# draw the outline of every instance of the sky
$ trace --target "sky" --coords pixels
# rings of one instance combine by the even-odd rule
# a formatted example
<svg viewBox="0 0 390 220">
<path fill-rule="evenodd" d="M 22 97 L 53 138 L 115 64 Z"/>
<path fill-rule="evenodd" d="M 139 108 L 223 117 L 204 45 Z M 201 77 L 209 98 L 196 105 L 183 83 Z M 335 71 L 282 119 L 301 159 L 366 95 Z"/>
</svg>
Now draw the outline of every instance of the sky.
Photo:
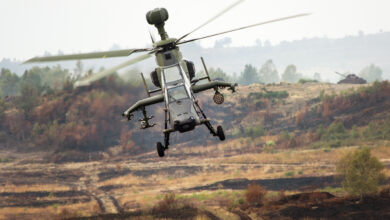
<svg viewBox="0 0 390 220">
<path fill-rule="evenodd" d="M 56 55 L 59 51 L 66 53 L 73 53 L 108 50 L 112 49 L 139 48 L 150 46 L 149 28 L 157 36 L 157 30 L 146 22 L 145 16 L 146 12 L 157 7 L 165 7 L 169 13 L 169 19 L 165 26 L 169 36 L 177 38 L 192 30 L 234 2 L 236 0 L 146 0 L 142 1 L 124 0 L 0 0 L 0 26 L 2 30 L 0 34 L 0 59 L 7 58 L 23 60 L 40 55 L 44 55 L 45 51 Z M 256 44 L 256 40 L 269 41 L 274 45 L 284 41 L 291 41 L 305 38 L 320 37 L 339 38 L 349 35 L 357 35 L 360 30 L 366 34 L 384 31 L 390 31 L 390 0 L 246 0 L 210 24 L 187 37 L 189 39 L 260 22 L 301 13 L 312 13 L 312 15 L 257 27 L 204 40 L 198 42 L 203 47 L 213 47 L 215 41 L 229 36 L 232 40 L 231 46 L 250 46 Z"/>
</svg>

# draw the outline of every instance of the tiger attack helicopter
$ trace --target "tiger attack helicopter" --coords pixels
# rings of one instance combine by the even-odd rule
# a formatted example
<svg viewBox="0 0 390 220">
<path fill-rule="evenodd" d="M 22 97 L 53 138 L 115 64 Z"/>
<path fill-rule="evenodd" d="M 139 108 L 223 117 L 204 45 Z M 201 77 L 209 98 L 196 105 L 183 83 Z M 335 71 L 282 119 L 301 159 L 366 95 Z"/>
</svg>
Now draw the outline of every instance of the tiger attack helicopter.
<svg viewBox="0 0 390 220">
<path fill-rule="evenodd" d="M 202 110 L 194 94 L 211 89 L 215 91 L 213 99 L 216 104 L 222 104 L 224 101 L 224 97 L 218 90 L 225 88 L 235 92 L 236 83 L 225 82 L 218 80 L 211 80 L 202 57 L 201 59 L 206 75 L 205 77 L 195 78 L 195 68 L 193 62 L 183 59 L 179 46 L 183 44 L 231 32 L 266 24 L 294 18 L 309 15 L 307 14 L 300 14 L 276 19 L 254 24 L 206 36 L 187 40 L 183 40 L 188 36 L 194 32 L 228 11 L 244 0 L 238 0 L 228 7 L 195 29 L 179 38 L 170 38 L 165 30 L 164 26 L 169 17 L 168 12 L 165 8 L 157 8 L 146 13 L 146 19 L 149 24 L 156 27 L 162 40 L 156 41 L 150 33 L 153 44 L 152 48 L 129 49 L 101 52 L 96 52 L 80 54 L 64 55 L 40 57 L 35 57 L 24 62 L 26 63 L 88 59 L 116 57 L 133 55 L 133 53 L 144 52 L 144 54 L 113 67 L 87 77 L 76 82 L 74 87 L 88 86 L 93 82 L 101 79 L 112 74 L 118 70 L 149 58 L 154 54 L 156 59 L 157 67 L 150 74 L 152 82 L 158 89 L 149 90 L 142 72 L 141 74 L 148 98 L 140 100 L 123 112 L 123 116 L 130 120 L 134 117 L 133 113 L 136 111 L 142 111 L 143 116 L 140 120 L 142 129 L 153 127 L 156 124 L 149 122 L 154 116 L 148 116 L 146 110 L 147 106 L 162 102 L 165 102 L 165 117 L 163 135 L 164 133 L 164 146 L 160 141 L 156 144 L 158 155 L 162 158 L 166 149 L 168 149 L 170 133 L 178 131 L 181 133 L 193 130 L 198 125 L 205 125 L 213 136 L 217 136 L 221 141 L 225 140 L 223 128 L 218 125 L 216 129 L 211 125 L 210 121 Z M 161 94 L 151 96 L 151 93 L 161 92 Z"/>
</svg>

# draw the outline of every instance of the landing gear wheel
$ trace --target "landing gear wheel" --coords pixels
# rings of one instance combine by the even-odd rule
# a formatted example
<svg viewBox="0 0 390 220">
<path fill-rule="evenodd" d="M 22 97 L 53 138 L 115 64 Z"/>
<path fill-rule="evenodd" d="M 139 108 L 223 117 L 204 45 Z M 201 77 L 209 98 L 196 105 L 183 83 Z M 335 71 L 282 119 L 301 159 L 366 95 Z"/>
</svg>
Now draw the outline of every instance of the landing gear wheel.
<svg viewBox="0 0 390 220">
<path fill-rule="evenodd" d="M 157 142 L 156 146 L 157 148 L 157 150 L 159 157 L 164 157 L 164 149 L 165 151 L 164 147 L 161 142 Z"/>
<path fill-rule="evenodd" d="M 221 141 L 225 140 L 225 136 L 224 133 L 222 126 L 218 126 L 217 129 L 217 134 L 219 138 Z"/>
</svg>

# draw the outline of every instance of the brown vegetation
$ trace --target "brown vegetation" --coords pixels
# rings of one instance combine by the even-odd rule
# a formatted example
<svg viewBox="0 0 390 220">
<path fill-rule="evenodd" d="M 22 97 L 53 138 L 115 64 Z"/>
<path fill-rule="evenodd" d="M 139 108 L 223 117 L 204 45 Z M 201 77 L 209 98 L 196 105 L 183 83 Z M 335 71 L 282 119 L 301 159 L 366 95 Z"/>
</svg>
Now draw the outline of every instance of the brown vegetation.
<svg viewBox="0 0 390 220">
<path fill-rule="evenodd" d="M 267 191 L 259 185 L 254 183 L 249 185 L 247 190 L 245 192 L 245 201 L 250 205 L 254 206 L 258 206 L 263 205 L 265 194 L 266 196 Z"/>
</svg>

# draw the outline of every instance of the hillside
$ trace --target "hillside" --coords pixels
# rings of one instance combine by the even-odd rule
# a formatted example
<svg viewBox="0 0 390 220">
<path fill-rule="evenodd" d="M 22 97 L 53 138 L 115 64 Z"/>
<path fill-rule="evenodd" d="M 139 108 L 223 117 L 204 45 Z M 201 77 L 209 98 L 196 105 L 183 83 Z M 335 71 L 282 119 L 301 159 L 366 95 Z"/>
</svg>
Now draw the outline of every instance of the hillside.
<svg viewBox="0 0 390 220">
<path fill-rule="evenodd" d="M 5 101 L 6 109 L 2 116 L 2 148 L 6 149 L 10 147 L 22 151 L 41 151 L 52 153 L 55 161 L 68 158 L 65 154 L 78 152 L 80 159 L 102 158 L 102 152 L 116 152 L 121 151 L 133 154 L 137 154 L 154 151 L 154 143 L 162 140 L 161 127 L 163 118 L 162 111 L 163 104 L 159 104 L 147 108 L 149 114 L 157 116 L 152 120 L 158 125 L 148 130 L 138 129 L 139 125 L 135 120 L 128 122 L 121 117 L 121 113 L 129 106 L 142 96 L 142 88 L 119 83 L 108 86 L 106 81 L 87 89 L 73 90 L 63 90 L 51 94 L 34 97 L 35 101 L 28 106 L 18 104 L 29 97 L 18 97 Z M 243 86 L 238 88 L 238 92 L 233 94 L 225 92 L 226 102 L 220 106 L 213 103 L 211 92 L 202 94 L 198 97 L 205 112 L 212 119 L 214 123 L 223 125 L 229 138 L 235 140 L 239 138 L 254 139 L 263 136 L 273 136 L 270 141 L 279 142 L 295 142 L 293 147 L 302 147 L 322 140 L 321 134 L 317 132 L 325 132 L 328 127 L 335 126 L 340 123 L 346 134 L 353 128 L 359 130 L 371 123 L 386 120 L 389 107 L 389 83 L 385 81 L 381 83 L 376 83 L 368 87 L 360 85 L 310 83 L 258 85 Z M 216 139 L 209 136 L 206 128 L 201 128 L 182 134 L 173 133 L 171 140 L 173 147 L 180 149 L 217 143 Z M 194 140 L 193 136 L 205 137 Z M 89 154 L 84 158 L 82 154 Z M 141 117 L 139 113 L 135 118 Z"/>
<path fill-rule="evenodd" d="M 339 179 L 335 178 L 335 164 L 346 153 L 364 146 L 370 147 L 371 151 L 385 166 L 385 175 L 390 178 L 390 83 L 386 81 L 365 85 L 340 85 L 309 82 L 305 83 L 240 86 L 235 94 L 225 91 L 225 104 L 218 106 L 212 102 L 212 92 L 202 94 L 198 97 L 207 115 L 225 128 L 228 140 L 221 142 L 210 136 L 206 128 L 200 128 L 188 133 L 173 135 L 170 148 L 165 158 L 159 158 L 155 150 L 155 142 L 162 139 L 161 131 L 162 107 L 157 105 L 152 113 L 158 125 L 149 131 L 138 130 L 138 122 L 122 120 L 120 113 L 142 96 L 143 89 L 120 83 L 113 78 L 82 90 L 63 90 L 39 96 L 35 105 L 27 111 L 18 104 L 19 98 L 4 100 L 6 107 L 1 116 L 2 136 L 0 155 L 0 198 L 0 218 L 45 219 L 95 216 L 99 219 L 143 217 L 148 218 L 168 217 L 175 218 L 234 219 L 263 219 L 298 218 L 332 218 L 328 210 L 333 210 L 333 216 L 342 219 L 355 217 L 358 209 L 361 217 L 374 215 L 379 218 L 388 216 L 387 204 L 390 196 L 384 187 L 381 194 L 373 195 L 362 203 L 358 203 L 358 198 L 346 196 Z M 243 202 L 245 191 L 250 183 L 256 183 L 267 189 L 265 205 L 246 206 Z M 374 207 L 381 207 L 379 211 Z"/>
</svg>

